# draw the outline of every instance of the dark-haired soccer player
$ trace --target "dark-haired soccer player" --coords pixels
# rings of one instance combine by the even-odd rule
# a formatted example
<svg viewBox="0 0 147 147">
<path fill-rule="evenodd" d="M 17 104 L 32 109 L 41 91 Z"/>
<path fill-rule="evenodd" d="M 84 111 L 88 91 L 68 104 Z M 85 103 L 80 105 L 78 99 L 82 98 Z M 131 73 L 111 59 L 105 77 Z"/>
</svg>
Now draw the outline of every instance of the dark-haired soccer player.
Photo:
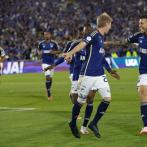
<svg viewBox="0 0 147 147">
<path fill-rule="evenodd" d="M 123 45 L 131 43 L 137 43 L 139 48 L 139 53 L 141 58 L 139 67 L 139 71 L 140 75 L 139 76 L 137 85 L 138 89 L 138 92 L 140 96 L 141 103 L 140 107 L 142 120 L 144 126 L 140 132 L 140 135 L 147 135 L 147 14 L 143 15 L 142 15 L 139 20 L 139 26 L 140 32 L 138 32 L 132 35 L 125 40 L 117 41 L 112 41 L 107 42 L 107 45 L 111 45 L 109 44 L 116 45 Z"/>
<path fill-rule="evenodd" d="M 52 41 L 52 33 L 53 33 L 51 29 L 49 29 L 45 31 L 44 34 L 44 40 L 39 43 L 39 54 L 43 55 L 42 56 L 42 69 L 43 69 L 53 64 L 55 59 L 55 55 L 60 53 L 59 48 L 57 42 L 56 43 L 53 39 Z M 52 100 L 51 90 L 52 82 L 53 73 L 53 69 L 51 70 L 47 70 L 49 71 L 44 72 L 46 77 L 46 84 L 45 82 L 47 93 L 48 99 L 49 101 Z"/>
</svg>

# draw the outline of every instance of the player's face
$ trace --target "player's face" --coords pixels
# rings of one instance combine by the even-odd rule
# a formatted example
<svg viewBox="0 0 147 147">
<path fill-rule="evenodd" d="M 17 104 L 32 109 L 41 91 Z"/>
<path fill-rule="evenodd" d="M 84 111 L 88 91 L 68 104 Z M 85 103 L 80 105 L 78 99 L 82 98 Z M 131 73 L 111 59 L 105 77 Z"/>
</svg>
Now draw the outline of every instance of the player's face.
<svg viewBox="0 0 147 147">
<path fill-rule="evenodd" d="M 44 32 L 44 36 L 45 40 L 50 40 L 51 38 L 51 33 L 49 32 Z"/>
<path fill-rule="evenodd" d="M 139 22 L 139 28 L 142 33 L 147 33 L 147 19 L 140 19 Z"/>
<path fill-rule="evenodd" d="M 111 28 L 111 21 L 110 23 L 106 23 L 106 28 L 105 26 L 106 30 L 105 28 L 105 34 L 107 34 Z"/>
</svg>

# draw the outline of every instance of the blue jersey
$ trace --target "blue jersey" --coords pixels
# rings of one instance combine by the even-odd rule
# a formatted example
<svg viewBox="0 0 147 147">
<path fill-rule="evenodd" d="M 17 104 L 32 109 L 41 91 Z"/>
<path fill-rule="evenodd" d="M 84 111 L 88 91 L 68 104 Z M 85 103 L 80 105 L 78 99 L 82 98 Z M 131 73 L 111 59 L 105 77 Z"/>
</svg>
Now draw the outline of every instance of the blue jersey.
<svg viewBox="0 0 147 147">
<path fill-rule="evenodd" d="M 141 33 L 139 32 L 131 36 L 127 39 L 129 43 L 138 43 L 140 56 L 141 58 L 139 68 L 139 73 L 142 74 L 147 74 L 147 34 Z"/>
<path fill-rule="evenodd" d="M 82 65 L 85 60 L 86 53 L 84 48 L 83 50 L 82 48 L 82 50 L 76 53 L 73 58 L 74 59 L 73 70 L 73 79 L 71 80 L 76 81 L 80 78 L 79 77 Z M 71 50 L 81 42 L 81 40 L 75 40 L 71 45 L 70 50 Z"/>
<path fill-rule="evenodd" d="M 86 36 L 83 40 L 87 45 L 86 46 L 86 58 L 84 63 L 83 64 L 81 71 L 81 75 L 92 76 L 100 76 L 104 74 L 104 68 L 103 70 L 104 62 L 105 55 L 104 44 L 104 37 L 97 31 L 93 31 L 93 32 Z"/>
<path fill-rule="evenodd" d="M 70 41 L 68 42 L 64 51 L 64 53 L 71 51 L 72 47 L 71 49 L 71 46 L 74 41 L 73 39 L 72 41 Z M 73 59 L 71 60 L 69 70 L 70 74 L 73 74 L 73 70 L 74 66 L 75 58 L 71 58 Z"/>
<path fill-rule="evenodd" d="M 53 64 L 55 59 L 55 55 L 49 53 L 52 51 L 57 51 L 59 49 L 58 46 L 58 45 L 55 41 L 51 40 L 48 42 L 46 42 L 45 40 L 39 43 L 39 50 L 42 51 L 42 63 L 51 64 L 49 65 Z"/>
<path fill-rule="evenodd" d="M 73 43 L 73 41 L 69 41 L 66 46 L 64 50 L 62 51 L 65 53 L 70 51 L 72 49 L 70 48 L 72 43 Z M 69 70 L 70 74 L 74 73 L 73 72 L 74 60 L 74 58 L 72 58 L 72 61 L 71 59 Z M 64 57 L 60 57 L 60 59 L 59 57 L 55 63 L 56 66 L 64 62 Z"/>
</svg>

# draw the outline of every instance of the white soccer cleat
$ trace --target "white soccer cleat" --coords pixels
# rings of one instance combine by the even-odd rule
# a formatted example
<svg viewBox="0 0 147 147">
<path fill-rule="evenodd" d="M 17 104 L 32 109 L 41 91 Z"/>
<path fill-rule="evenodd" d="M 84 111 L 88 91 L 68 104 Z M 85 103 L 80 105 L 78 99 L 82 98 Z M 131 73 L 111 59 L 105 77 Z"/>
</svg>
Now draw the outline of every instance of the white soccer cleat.
<svg viewBox="0 0 147 147">
<path fill-rule="evenodd" d="M 82 133 L 80 134 L 85 134 L 83 135 L 88 134 L 89 134 L 89 130 L 88 132 L 87 127 L 81 126 L 80 132 Z"/>
<path fill-rule="evenodd" d="M 145 135 L 147 135 L 147 127 L 146 127 L 142 128 L 142 129 L 139 134 L 142 136 Z"/>
</svg>

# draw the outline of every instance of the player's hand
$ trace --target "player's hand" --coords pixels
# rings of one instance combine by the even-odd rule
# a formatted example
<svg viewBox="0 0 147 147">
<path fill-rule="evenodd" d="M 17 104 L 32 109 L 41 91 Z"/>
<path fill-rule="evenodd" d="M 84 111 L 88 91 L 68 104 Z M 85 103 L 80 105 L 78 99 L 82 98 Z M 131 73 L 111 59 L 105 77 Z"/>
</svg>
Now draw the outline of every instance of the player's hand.
<svg viewBox="0 0 147 147">
<path fill-rule="evenodd" d="M 118 80 L 120 80 L 120 77 L 116 70 L 110 70 L 109 72 L 111 76 L 117 79 Z"/>
<path fill-rule="evenodd" d="M 44 72 L 48 71 L 46 70 L 51 70 L 56 66 L 53 64 L 43 69 Z"/>
<path fill-rule="evenodd" d="M 71 62 L 72 58 L 72 55 L 69 51 L 68 53 L 64 53 L 63 55 L 64 59 L 68 62 Z"/>
</svg>

